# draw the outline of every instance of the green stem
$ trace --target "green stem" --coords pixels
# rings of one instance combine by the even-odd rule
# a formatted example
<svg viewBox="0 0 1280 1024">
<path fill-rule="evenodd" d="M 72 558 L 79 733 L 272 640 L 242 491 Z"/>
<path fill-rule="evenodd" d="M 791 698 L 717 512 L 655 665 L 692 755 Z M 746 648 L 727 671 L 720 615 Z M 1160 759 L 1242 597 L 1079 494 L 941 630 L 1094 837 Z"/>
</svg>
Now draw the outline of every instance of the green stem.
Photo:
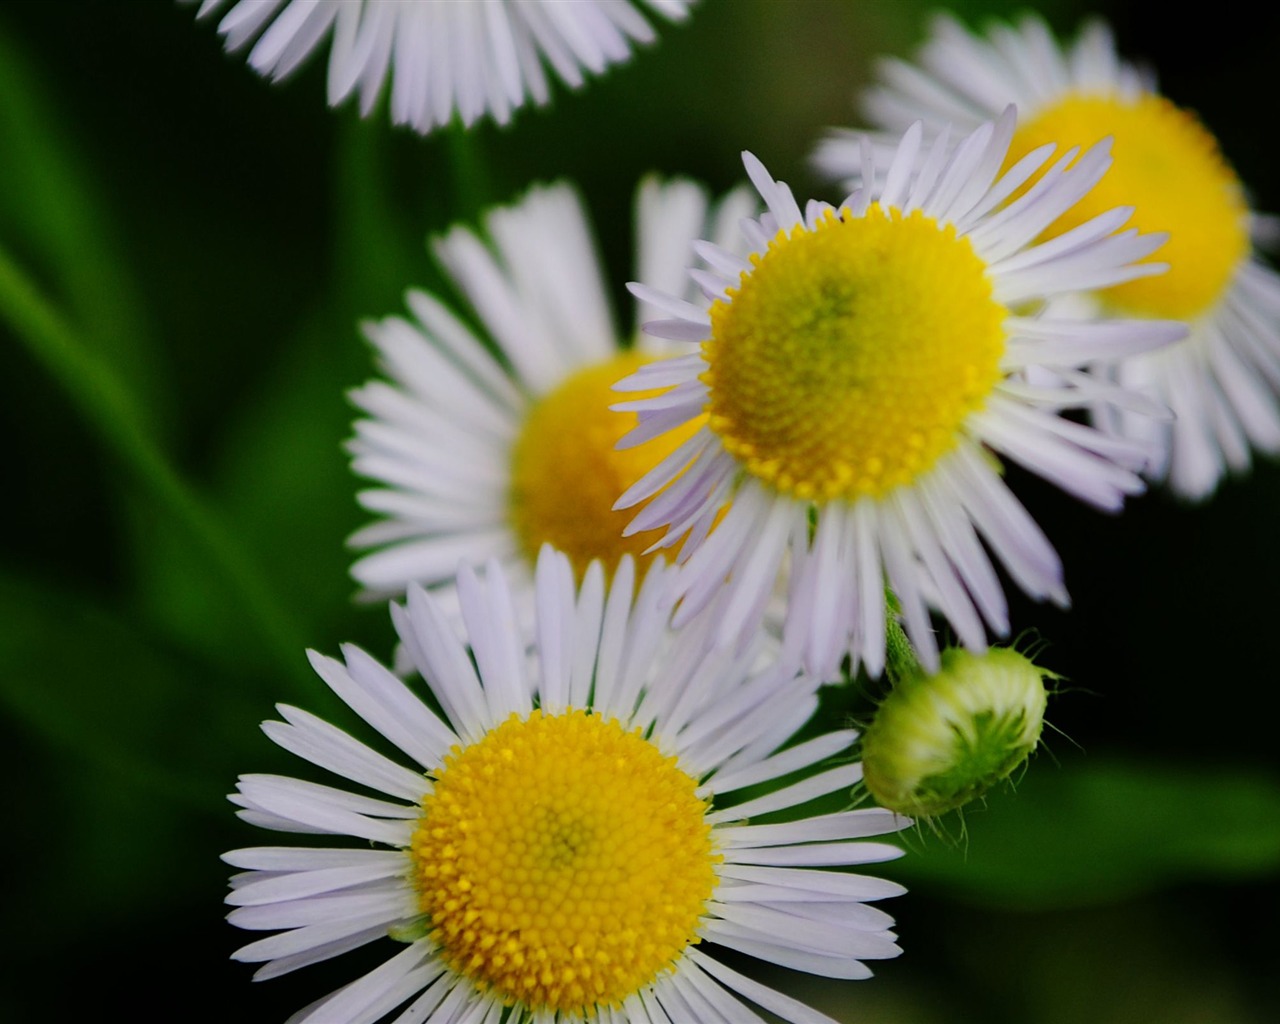
<svg viewBox="0 0 1280 1024">
<path fill-rule="evenodd" d="M 284 605 L 277 600 L 251 560 L 216 517 L 179 476 L 142 426 L 143 420 L 127 390 L 108 365 L 95 356 L 0 247 L 0 316 L 64 388 L 77 409 L 111 452 L 131 472 L 156 501 L 185 526 L 208 559 L 212 571 L 223 578 L 242 599 L 246 616 L 287 671 L 287 676 L 300 686 L 311 677 L 305 670 L 301 632 Z"/>
<path fill-rule="evenodd" d="M 907 678 L 922 675 L 923 671 L 911 641 L 895 615 L 892 604 L 890 610 L 886 617 L 886 672 L 891 682 L 895 685 Z"/>
<path fill-rule="evenodd" d="M 489 169 L 481 153 L 480 141 L 475 130 L 467 130 L 456 117 L 446 129 L 448 156 L 452 179 L 454 202 L 451 208 L 454 221 L 474 221 L 491 200 L 493 192 Z"/>
</svg>

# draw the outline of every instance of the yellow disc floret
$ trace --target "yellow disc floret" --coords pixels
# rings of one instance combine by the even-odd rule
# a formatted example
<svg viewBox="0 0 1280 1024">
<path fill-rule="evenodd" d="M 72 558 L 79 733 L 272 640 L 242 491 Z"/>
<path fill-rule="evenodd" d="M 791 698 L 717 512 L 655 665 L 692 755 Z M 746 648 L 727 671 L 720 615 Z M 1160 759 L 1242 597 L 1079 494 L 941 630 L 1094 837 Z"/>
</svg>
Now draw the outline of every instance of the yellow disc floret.
<svg viewBox="0 0 1280 1024">
<path fill-rule="evenodd" d="M 572 709 L 560 715 L 513 716 L 468 748 L 455 747 L 437 773 L 411 844 L 414 880 L 444 961 L 483 991 L 494 990 L 507 1004 L 572 1013 L 603 1005 L 617 1006 L 668 968 L 689 944 L 698 942 L 697 925 L 717 882 L 715 855 L 704 801 L 695 796 L 696 782 L 636 730 L 628 732 L 615 720 Z"/>
<path fill-rule="evenodd" d="M 1239 180 L 1220 152 L 1216 140 L 1193 115 L 1156 94 L 1146 93 L 1134 99 L 1073 94 L 1039 112 L 1019 128 L 1009 153 L 1010 162 L 1044 143 L 1086 148 L 1109 135 L 1113 137 L 1113 164 L 1097 186 L 1050 229 L 1055 235 L 1117 206 L 1136 207 L 1131 225 L 1145 232 L 1168 231 L 1170 240 L 1149 259 L 1170 264 L 1169 272 L 1141 278 L 1110 288 L 1102 295 L 1122 311 L 1141 315 L 1188 319 L 1208 311 L 1221 298 L 1249 248 L 1247 209 Z"/>
<path fill-rule="evenodd" d="M 600 559 L 610 574 L 624 553 L 633 554 L 642 570 L 653 557 L 642 555 L 661 535 L 661 531 L 648 531 L 624 538 L 621 534 L 637 510 L 614 511 L 612 507 L 621 494 L 693 433 L 699 424 L 691 423 L 631 449 L 615 450 L 615 444 L 638 423 L 635 412 L 614 412 L 608 407 L 621 401 L 642 398 L 659 392 L 614 393 L 611 386 L 650 360 L 636 353 L 628 352 L 578 371 L 531 406 L 513 450 L 509 505 L 511 522 L 525 556 L 533 563 L 542 544 L 549 543 L 568 555 L 579 578 L 593 559 Z"/>
<path fill-rule="evenodd" d="M 1006 309 L 994 299 L 986 268 L 966 239 L 918 211 L 908 215 L 873 204 L 864 217 L 830 214 L 811 231 L 799 226 L 776 236 L 727 301 L 717 301 L 711 309 L 712 339 L 704 344 L 711 427 L 751 473 L 784 492 L 805 500 L 880 496 L 915 479 L 957 444 L 964 419 L 981 406 L 1000 378 L 999 361 L 1004 350 Z"/>
</svg>

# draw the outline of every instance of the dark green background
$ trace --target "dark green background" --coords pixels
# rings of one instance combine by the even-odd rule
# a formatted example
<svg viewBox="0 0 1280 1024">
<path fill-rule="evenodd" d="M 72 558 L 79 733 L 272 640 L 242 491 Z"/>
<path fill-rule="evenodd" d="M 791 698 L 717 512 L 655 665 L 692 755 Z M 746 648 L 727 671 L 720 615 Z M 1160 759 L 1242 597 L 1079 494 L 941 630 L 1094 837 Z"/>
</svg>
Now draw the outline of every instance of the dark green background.
<svg viewBox="0 0 1280 1024">
<path fill-rule="evenodd" d="M 237 822 L 224 798 L 239 772 L 297 770 L 256 728 L 278 699 L 333 712 L 302 654 L 353 640 L 386 659 L 393 643 L 385 609 L 355 605 L 343 538 L 363 522 L 341 447 L 353 415 L 342 394 L 372 372 L 357 319 L 397 312 L 407 285 L 440 285 L 422 239 L 539 179 L 574 178 L 590 204 L 620 311 L 629 265 L 631 190 L 644 171 L 687 172 L 722 190 L 740 179 L 739 151 L 750 148 L 801 194 L 825 194 L 805 160 L 822 127 L 853 123 L 852 100 L 877 52 L 907 53 L 923 31 L 924 4 L 809 0 L 709 0 L 631 64 L 501 128 L 420 137 L 323 106 L 323 61 L 275 88 L 223 53 L 212 26 L 169 2 L 7 2 L 0 14 L 0 380 L 0 436 L 6 439 L 0 550 L 0 750 L 8 839 L 0 1019 L 24 1023 L 122 1014 L 124 1020 L 278 1020 L 385 955 L 382 947 L 258 986 L 226 956 L 247 937 L 223 923 L 224 848 L 277 841 Z M 1279 470 L 1266 464 L 1201 508 L 1146 496 L 1119 518 L 1104 517 L 1017 473 L 1015 484 L 1062 553 L 1076 607 L 1068 614 L 1016 601 L 1015 630 L 1034 629 L 1050 642 L 1043 660 L 1068 680 L 1049 710 L 1055 728 L 1018 787 L 967 816 L 965 842 L 909 835 L 910 855 L 888 869 L 914 890 L 893 905 L 906 953 L 865 984 L 832 985 L 792 975 L 782 982 L 841 1018 L 871 1024 L 1263 1024 L 1280 1018 L 1274 981 L 1280 868 L 1280 755 L 1275 718 Z M 1278 18 L 1248 19 L 1231 3 L 1186 20 L 1144 3 L 1108 5 L 1124 53 L 1153 61 L 1171 98 L 1202 113 L 1264 209 L 1280 210 L 1273 117 Z M 1043 8 L 1058 29 L 1071 29 L 1085 8 L 1063 1 Z M 967 3 L 964 13 L 1011 12 L 1013 5 Z"/>
</svg>

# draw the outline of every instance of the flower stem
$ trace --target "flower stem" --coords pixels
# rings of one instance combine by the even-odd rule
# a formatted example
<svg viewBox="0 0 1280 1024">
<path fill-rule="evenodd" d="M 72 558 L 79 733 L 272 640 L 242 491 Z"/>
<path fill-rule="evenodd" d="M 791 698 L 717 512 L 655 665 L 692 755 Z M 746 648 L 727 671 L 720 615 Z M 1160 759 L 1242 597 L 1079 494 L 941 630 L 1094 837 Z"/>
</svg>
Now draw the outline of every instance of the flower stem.
<svg viewBox="0 0 1280 1024">
<path fill-rule="evenodd" d="M 445 130 L 454 201 L 452 211 L 454 220 L 474 220 L 492 199 L 493 191 L 489 170 L 481 151 L 481 142 L 474 130 L 468 130 L 455 118 Z"/>
<path fill-rule="evenodd" d="M 923 675 L 923 671 L 911 641 L 891 608 L 886 618 L 886 672 L 891 683 L 896 685 L 906 678 Z"/>
</svg>

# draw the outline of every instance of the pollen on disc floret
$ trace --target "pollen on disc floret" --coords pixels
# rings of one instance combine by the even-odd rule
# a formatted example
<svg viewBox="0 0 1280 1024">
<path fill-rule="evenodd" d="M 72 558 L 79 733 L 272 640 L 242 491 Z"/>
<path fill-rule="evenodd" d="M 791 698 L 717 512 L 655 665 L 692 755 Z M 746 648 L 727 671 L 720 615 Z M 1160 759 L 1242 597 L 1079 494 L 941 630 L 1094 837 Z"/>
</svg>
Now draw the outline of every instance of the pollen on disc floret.
<svg viewBox="0 0 1280 1024">
<path fill-rule="evenodd" d="M 482 990 L 494 989 L 505 1001 L 536 1009 L 579 1011 L 595 1005 L 617 1005 L 671 965 L 688 944 L 697 942 L 697 924 L 716 883 L 711 831 L 693 780 L 634 730 L 627 733 L 616 720 L 573 710 L 557 715 L 512 716 L 478 742 L 449 754 L 427 798 L 411 846 L 421 904 L 446 962 Z"/>
</svg>

